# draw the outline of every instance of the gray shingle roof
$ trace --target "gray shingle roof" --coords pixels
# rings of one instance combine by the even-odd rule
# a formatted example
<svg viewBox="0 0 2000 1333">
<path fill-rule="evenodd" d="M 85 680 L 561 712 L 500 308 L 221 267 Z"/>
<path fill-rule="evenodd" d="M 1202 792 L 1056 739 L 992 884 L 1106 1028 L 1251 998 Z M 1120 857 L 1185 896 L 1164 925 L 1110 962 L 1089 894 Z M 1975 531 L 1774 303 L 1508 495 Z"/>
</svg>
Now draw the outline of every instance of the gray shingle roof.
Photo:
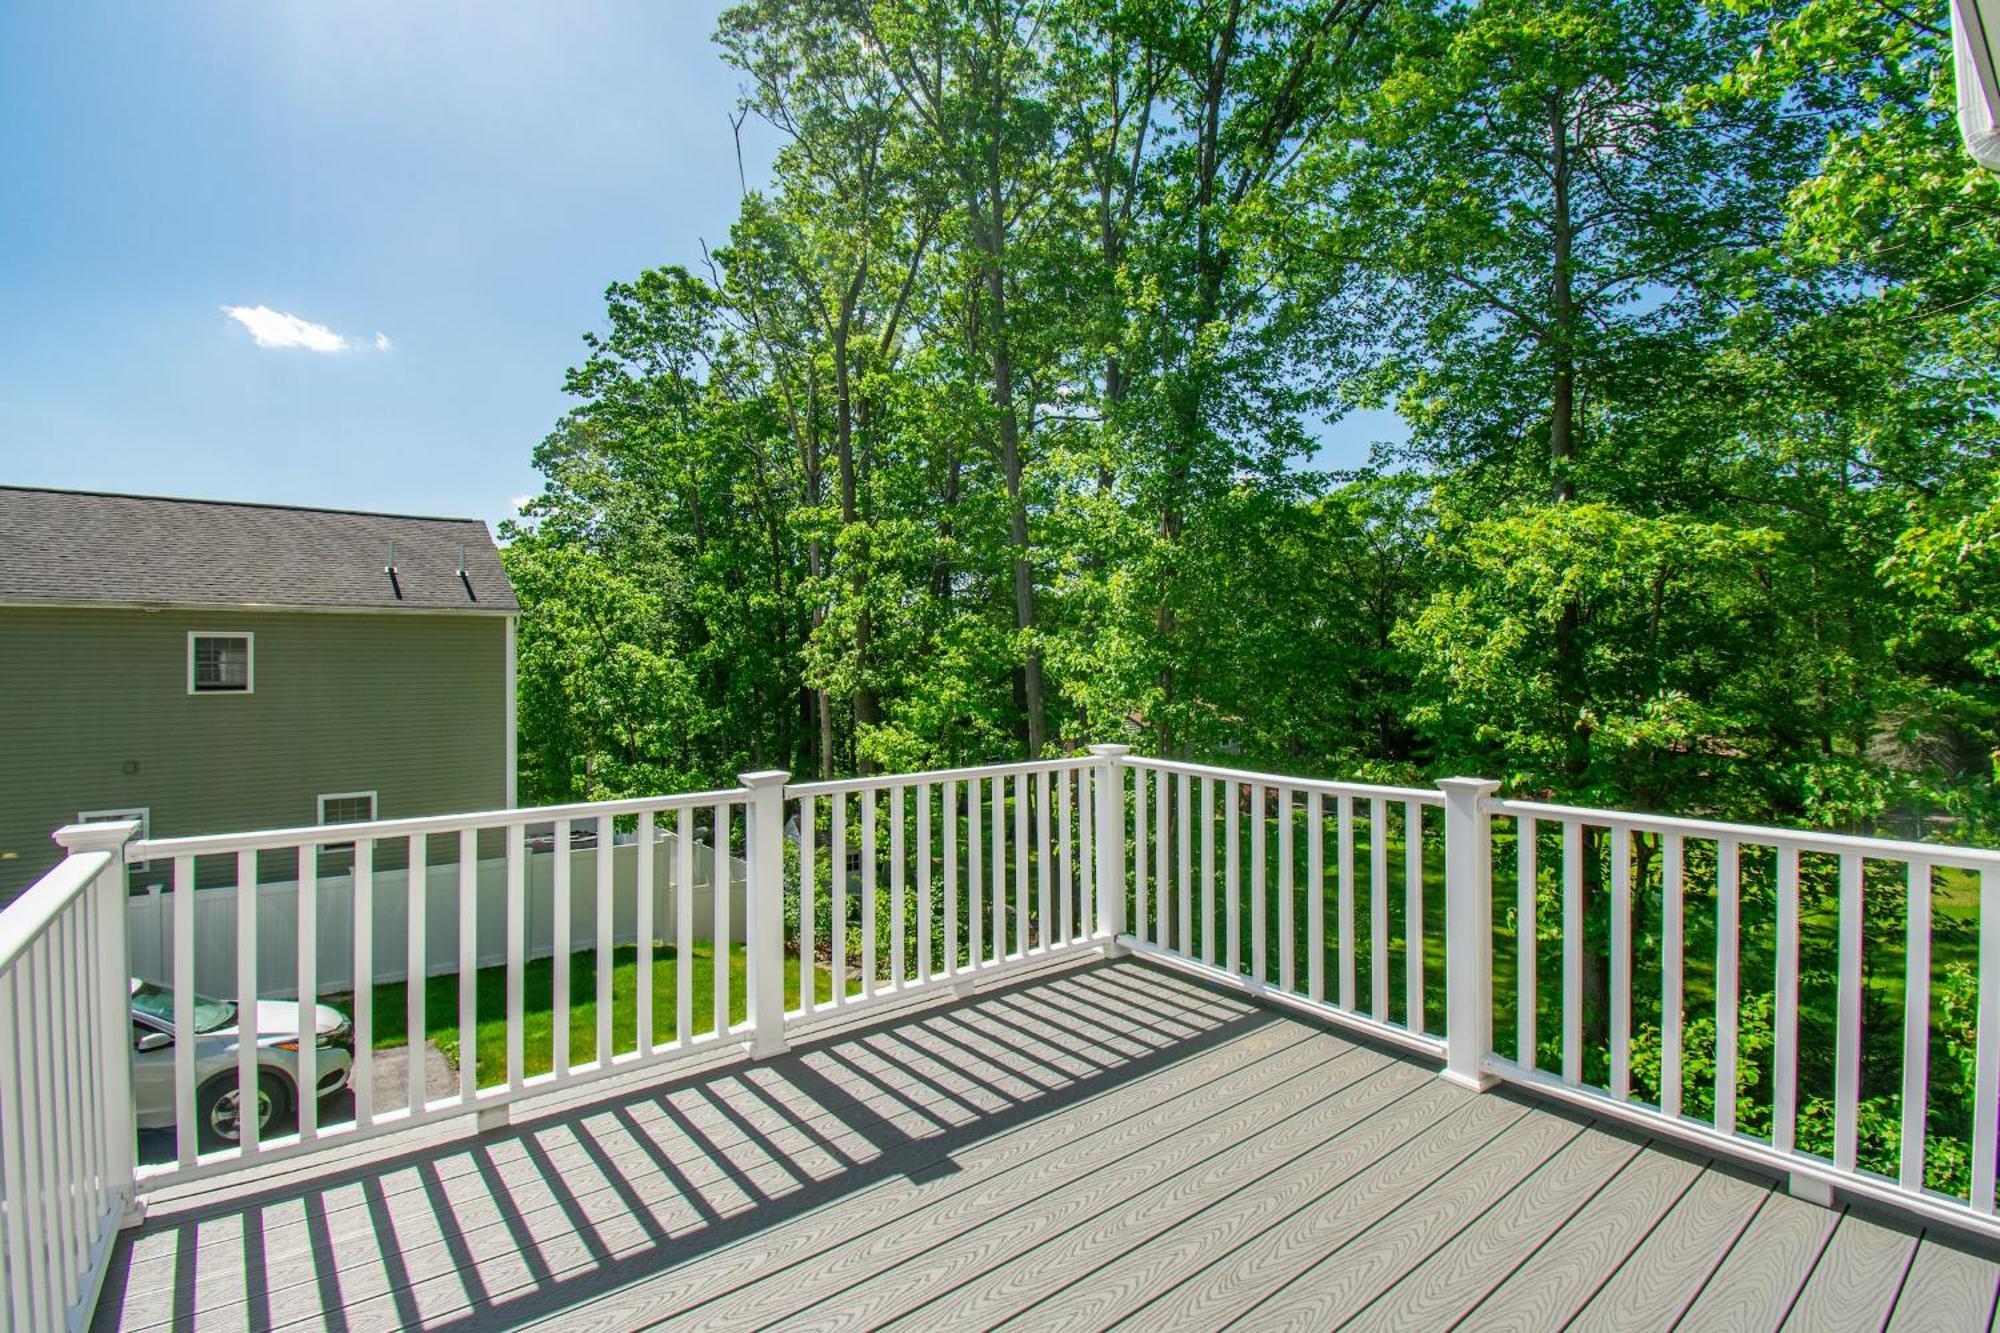
<svg viewBox="0 0 2000 1333">
<path fill-rule="evenodd" d="M 519 609 L 487 526 L 480 520 L 435 518 L 251 504 L 7 487 L 0 487 L 0 603 L 187 605 L 360 608 L 510 612 Z M 400 599 L 385 569 L 393 540 Z M 463 547 L 466 579 L 458 576 L 458 552 Z"/>
</svg>

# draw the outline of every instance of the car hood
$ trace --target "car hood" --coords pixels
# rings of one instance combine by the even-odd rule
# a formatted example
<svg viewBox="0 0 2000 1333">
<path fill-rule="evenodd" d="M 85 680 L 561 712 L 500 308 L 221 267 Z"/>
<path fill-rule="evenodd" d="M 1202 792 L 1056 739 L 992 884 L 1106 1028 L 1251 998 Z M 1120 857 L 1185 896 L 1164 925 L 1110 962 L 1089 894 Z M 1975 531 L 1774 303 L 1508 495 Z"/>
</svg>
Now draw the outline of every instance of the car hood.
<svg viewBox="0 0 2000 1333">
<path fill-rule="evenodd" d="M 256 1006 L 256 1024 L 258 1039 L 300 1036 L 302 1006 L 294 1002 L 277 1000 L 260 1000 Z M 345 1021 L 344 1015 L 330 1006 L 318 1005 L 313 1007 L 313 1031 L 318 1035 L 333 1034 Z M 235 1024 L 213 1035 L 235 1034 L 239 1029 Z"/>
</svg>

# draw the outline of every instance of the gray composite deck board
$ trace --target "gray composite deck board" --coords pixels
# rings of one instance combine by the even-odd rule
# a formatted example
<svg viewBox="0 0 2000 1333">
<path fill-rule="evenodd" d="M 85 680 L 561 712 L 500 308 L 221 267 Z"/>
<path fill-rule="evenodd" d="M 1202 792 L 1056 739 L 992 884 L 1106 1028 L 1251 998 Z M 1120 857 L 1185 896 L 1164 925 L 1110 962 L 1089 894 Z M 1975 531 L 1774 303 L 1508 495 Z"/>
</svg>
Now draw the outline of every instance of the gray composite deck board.
<svg viewBox="0 0 2000 1333">
<path fill-rule="evenodd" d="M 1687 1328 L 1780 1328 L 1815 1267 L 1840 1216 L 1837 1212 L 1774 1190 L 1733 1245 L 1682 1320 Z"/>
<path fill-rule="evenodd" d="M 1123 1322 L 1133 1328 L 1218 1327 L 1241 1314 L 1418 1194 L 1490 1142 L 1519 1125 L 1525 1108 L 1503 1098 L 1470 1098 L 1464 1105 L 1437 1119 L 1363 1171 L 1322 1191 L 1314 1181 L 1305 1180 L 1305 1201 L 1256 1234 L 1197 1255 L 1201 1266 L 1163 1293 L 1136 1307 Z"/>
<path fill-rule="evenodd" d="M 1584 1127 L 1558 1116 L 1529 1114 L 1344 1246 L 1317 1259 L 1304 1272 L 1241 1313 L 1233 1326 L 1260 1329 L 1323 1329 L 1337 1326 L 1354 1317 L 1489 1207 L 1572 1143 Z"/>
<path fill-rule="evenodd" d="M 2000 1262 L 1948 1235 L 1927 1231 L 1922 1237 L 1887 1327 L 1891 1333 L 1912 1333 L 1923 1329 L 1991 1327 L 2000 1290 Z"/>
<path fill-rule="evenodd" d="M 1154 1157 L 1138 1176 L 1144 1189 L 1104 1201 L 1082 1190 L 1066 1189 L 1062 1195 L 1077 1206 L 1054 1214 L 1064 1221 L 1023 1246 L 1011 1238 L 979 1237 L 941 1257 L 958 1261 L 959 1272 L 921 1284 L 880 1281 L 841 1297 L 840 1304 L 895 1315 L 890 1325 L 987 1327 L 1029 1311 L 1046 1294 L 1097 1281 L 1106 1267 L 1114 1270 L 1121 1250 L 1169 1232 L 1229 1198 L 1239 1188 L 1293 1169 L 1320 1170 L 1334 1153 L 1350 1159 L 1385 1148 L 1388 1138 L 1373 1133 L 1377 1113 L 1429 1088 L 1435 1078 L 1405 1079 L 1409 1066 L 1399 1062 L 1336 1095 L 1247 1122 L 1248 1133 L 1215 1152 L 1172 1144 L 1172 1157 Z"/>
<path fill-rule="evenodd" d="M 1880 1224 L 1851 1210 L 1841 1216 L 1808 1281 L 1787 1318 L 1786 1327 L 1826 1331 L 1882 1329 L 1899 1295 L 1919 1238 L 1908 1230 Z"/>
<path fill-rule="evenodd" d="M 893 1313 L 898 1291 L 912 1302 L 961 1276 L 979 1273 L 1006 1253 L 1028 1248 L 1098 1199 L 1113 1206 L 1139 1192 L 1181 1152 L 1216 1151 L 1233 1139 L 1253 1136 L 1260 1117 L 1285 1115 L 1328 1100 L 1328 1090 L 1363 1085 L 1397 1063 L 1350 1047 L 1310 1052 L 1322 1058 L 1239 1073 L 1217 1088 L 1217 1098 L 1172 1099 L 1142 1118 L 1110 1120 L 1086 1135 L 1049 1126 L 1023 1139 L 1024 1152 L 983 1144 L 959 1156 L 956 1172 L 900 1190 L 893 1214 L 879 1226 L 844 1231 L 838 1227 L 810 1245 L 749 1243 L 738 1255 L 755 1281 L 731 1273 L 735 1285 L 719 1292 L 651 1290 L 609 1304 L 636 1319 L 676 1315 L 693 1324 L 753 1323 L 819 1308 L 835 1324 L 849 1311 L 876 1310 L 879 1319 Z M 873 1301 L 859 1294 L 874 1283 Z"/>
<path fill-rule="evenodd" d="M 521 1286 L 561 1289 L 562 1279 L 599 1265 L 654 1230 L 675 1239 L 713 1232 L 763 1209 L 770 1216 L 797 1207 L 798 1170 L 815 1168 L 799 1151 L 771 1142 L 782 1132 L 815 1128 L 840 1135 L 818 1170 L 859 1190 L 879 1181 L 885 1154 L 946 1136 L 968 1125 L 1007 1124 L 1033 1104 L 1026 1074 L 1042 1053 L 1023 1047 L 944 1081 L 906 1078 L 895 1092 L 870 1054 L 877 1034 L 865 1033 L 787 1060 L 706 1078 L 614 1109 L 555 1121 L 533 1133 L 500 1136 L 473 1144 L 445 1157 L 457 1186 L 445 1228 L 407 1170 L 332 1182 L 319 1194 L 357 1226 L 335 1260 L 351 1319 L 366 1318 L 381 1294 L 422 1287 L 402 1313 L 440 1313 L 421 1298 L 458 1287 L 460 1272 L 440 1234 L 458 1235 L 479 1261 L 486 1291 L 499 1295 Z M 1218 1007 L 1201 992 L 1168 990 L 1146 972 L 1116 978 L 1061 978 L 1037 990 L 1037 1003 L 1048 1009 L 1050 1040 L 1060 1035 L 1053 1023 L 1075 1008 L 1119 1008 L 1134 1032 L 1157 1022 L 1186 1039 L 1198 1019 L 1226 1038 L 1233 1023 L 1254 1049 L 1278 1050 L 1331 1037 L 1280 1023 L 1237 1001 Z M 619 1171 L 645 1179 L 646 1209 L 621 1213 L 584 1145 L 613 1135 L 622 1123 L 628 1138 L 613 1152 Z M 297 1307 L 259 1310 L 269 1323 L 312 1312 L 318 1294 L 288 1253 Z M 235 1216 L 226 1208 L 213 1225 L 196 1228 L 225 1266 L 237 1246 Z M 229 1303 L 229 1286 L 210 1282 L 196 1310 Z M 949 1026 L 958 1042 L 977 1017 L 962 1014 L 943 1025 L 926 1016 L 925 1028 Z M 385 1226 L 401 1244 L 380 1255 L 372 1237 Z M 992 1104 L 968 1111 L 975 1087 L 986 1088 Z M 1163 1082 L 1135 1090 L 1146 1099 L 1174 1090 Z M 878 1118 L 885 1105 L 902 1108 L 895 1120 Z M 741 1110 L 760 1086 L 765 1103 Z M 731 1107 L 751 1124 L 732 1123 Z"/>
<path fill-rule="evenodd" d="M 1621 1136 L 1586 1129 L 1519 1185 L 1486 1208 L 1479 1216 L 1369 1304 L 1350 1325 L 1358 1330 L 1381 1330 L 1451 1326 L 1475 1306 L 1549 1238 L 1558 1233 L 1641 1153 L 1644 1146 Z"/>
<path fill-rule="evenodd" d="M 713 1062 L 579 1094 L 487 1136 L 435 1133 L 168 1193 L 120 1243 L 97 1315 L 100 1329 L 575 1326 L 1019 1328 L 1560 1328 L 1779 1327 L 1987 1328 L 2000 1282 L 1996 1251 L 1882 1215 L 1825 1210 L 1775 1191 L 1769 1181 L 1506 1091 L 1478 1095 L 1439 1080 L 1426 1064 L 1152 966 L 1125 959 L 1047 972 L 972 997 L 875 1017 L 758 1064 Z"/>
<path fill-rule="evenodd" d="M 1155 1303 L 1222 1256 L 1259 1249 L 1258 1239 L 1317 1196 L 1366 1188 L 1356 1182 L 1382 1179 L 1373 1169 L 1382 1159 L 1425 1134 L 1469 1095 L 1433 1079 L 1429 1085 L 1390 1103 L 1366 1121 L 1256 1179 L 1242 1182 L 1218 1200 L 1164 1228 L 1121 1229 L 1116 1216 L 1098 1218 L 1092 1239 L 1098 1242 L 1069 1282 L 1051 1286 L 1012 1316 L 1013 1323 L 1038 1329 L 1096 1328 L 1122 1317 L 1157 1326 L 1166 1319 Z M 1062 1249 L 1046 1255 L 1046 1263 L 1059 1262 Z"/>
<path fill-rule="evenodd" d="M 1533 1331 L 1568 1322 L 1602 1289 L 1621 1263 L 1676 1206 L 1702 1175 L 1702 1162 L 1667 1150 L 1637 1151 L 1616 1176 L 1554 1230 L 1476 1307 L 1480 1329 Z"/>
<path fill-rule="evenodd" d="M 1671 1327 L 1698 1295 L 1770 1195 L 1773 1184 L 1711 1161 L 1669 1212 L 1659 1220 L 1628 1254 L 1606 1266 L 1609 1276 L 1569 1326 L 1578 1333 L 1616 1333 L 1620 1330 Z"/>
</svg>

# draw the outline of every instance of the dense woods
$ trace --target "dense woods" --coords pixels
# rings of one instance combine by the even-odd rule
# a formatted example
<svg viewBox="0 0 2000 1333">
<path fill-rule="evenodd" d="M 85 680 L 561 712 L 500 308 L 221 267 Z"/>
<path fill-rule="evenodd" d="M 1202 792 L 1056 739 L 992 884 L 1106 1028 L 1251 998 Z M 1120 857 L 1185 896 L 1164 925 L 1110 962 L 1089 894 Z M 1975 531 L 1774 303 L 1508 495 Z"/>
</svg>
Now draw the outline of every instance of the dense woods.
<svg viewBox="0 0 2000 1333">
<path fill-rule="evenodd" d="M 577 403 L 535 452 L 547 486 L 512 532 L 508 561 L 522 596 L 523 785 L 536 797 L 598 796 L 716 782 L 750 766 L 826 774 L 1047 754 L 1103 738 L 1285 770 L 1427 778 L 1462 770 L 1579 801 L 1942 836 L 1975 835 L 1991 819 L 2000 659 L 2000 317 L 2000 185 L 1965 158 L 1952 131 L 1946 6 L 1858 0 L 1487 0 L 1472 6 L 1425 0 L 751 0 L 725 13 L 716 38 L 755 116 L 783 135 L 771 179 L 751 183 L 726 242 L 617 282 L 567 384 Z M 1351 473 L 1314 465 L 1326 424 L 1357 408 L 1395 408 L 1408 430 Z"/>
<path fill-rule="evenodd" d="M 2000 184 L 1965 157 L 1953 132 L 1947 6 L 1864 0 L 747 0 L 724 15 L 716 40 L 743 78 L 742 107 L 783 136 L 772 177 L 748 190 L 726 242 L 616 283 L 567 385 L 577 402 L 536 451 L 547 486 L 512 530 L 507 557 L 520 597 L 524 791 L 549 800 L 713 785 L 762 766 L 818 776 L 1049 755 L 1099 740 L 1280 771 L 1423 781 L 1461 771 L 1576 803 L 1991 842 L 2000 725 Z M 1963 1189 L 1971 1095 L 1977 884 L 1939 877 L 1932 976 L 1931 1184 Z M 1867 871 L 1862 1165 L 1893 1170 L 1901 1056 L 1903 886 Z M 1830 1150 L 1837 874 L 1803 867 L 1801 1146 Z M 1744 858 L 1738 1124 L 1768 1133 L 1772 1070 L 1774 866 Z M 1713 1109 L 1717 924 L 1713 852 L 1689 851 L 1683 1069 L 1691 1114 Z M 1640 1096 L 1658 1095 L 1662 848 L 1644 836 L 1632 848 L 1638 994 L 1631 1059 Z M 1584 871 L 1586 1076 L 1603 1082 L 1610 840 L 1587 834 Z M 1348 411 L 1389 408 L 1408 428 L 1351 472 L 1315 465 L 1321 438 Z M 1544 969 L 1559 967 L 1561 892 L 1552 848 L 1537 887 Z M 1560 1018 L 1545 987 L 1538 1039 L 1558 1061 Z"/>
</svg>

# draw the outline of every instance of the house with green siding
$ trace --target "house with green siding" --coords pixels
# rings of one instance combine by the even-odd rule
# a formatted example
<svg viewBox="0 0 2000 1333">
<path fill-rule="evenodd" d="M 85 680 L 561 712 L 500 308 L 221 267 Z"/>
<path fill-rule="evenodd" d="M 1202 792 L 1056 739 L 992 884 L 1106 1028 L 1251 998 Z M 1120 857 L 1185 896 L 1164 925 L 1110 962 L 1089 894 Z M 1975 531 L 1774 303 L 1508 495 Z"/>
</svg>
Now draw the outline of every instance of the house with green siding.
<svg viewBox="0 0 2000 1333">
<path fill-rule="evenodd" d="M 50 831 L 82 819 L 138 818 L 152 837 L 312 825 L 502 807 L 515 802 L 514 629 L 518 606 L 483 521 L 0 486 L 0 905 L 10 900 L 59 859 Z"/>
</svg>

